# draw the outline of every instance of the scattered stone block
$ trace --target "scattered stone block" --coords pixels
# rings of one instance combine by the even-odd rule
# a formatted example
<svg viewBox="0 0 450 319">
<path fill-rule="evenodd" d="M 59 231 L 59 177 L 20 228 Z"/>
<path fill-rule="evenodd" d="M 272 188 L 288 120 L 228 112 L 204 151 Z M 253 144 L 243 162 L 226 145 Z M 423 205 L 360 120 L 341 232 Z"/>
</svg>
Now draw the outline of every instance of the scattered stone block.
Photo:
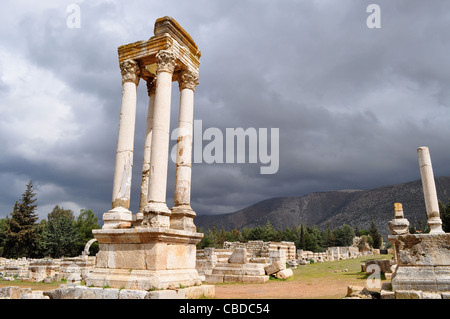
<svg viewBox="0 0 450 319">
<path fill-rule="evenodd" d="M 382 289 L 380 293 L 380 299 L 395 299 L 395 292 L 391 291 L 384 290 Z"/>
<path fill-rule="evenodd" d="M 265 271 L 267 275 L 271 275 L 284 269 L 285 269 L 285 264 L 284 264 L 280 261 L 276 261 L 271 264 L 265 267 L 264 268 Z"/>
<path fill-rule="evenodd" d="M 422 296 L 422 291 L 410 290 L 396 290 L 395 293 L 395 299 L 422 299 L 423 295 Z"/>
<path fill-rule="evenodd" d="M 422 299 L 442 299 L 442 297 L 440 293 L 426 292 L 422 292 Z"/>
<path fill-rule="evenodd" d="M 294 275 L 292 269 L 288 268 L 289 269 L 284 269 L 275 273 L 275 277 L 278 279 L 286 279 Z"/>
</svg>

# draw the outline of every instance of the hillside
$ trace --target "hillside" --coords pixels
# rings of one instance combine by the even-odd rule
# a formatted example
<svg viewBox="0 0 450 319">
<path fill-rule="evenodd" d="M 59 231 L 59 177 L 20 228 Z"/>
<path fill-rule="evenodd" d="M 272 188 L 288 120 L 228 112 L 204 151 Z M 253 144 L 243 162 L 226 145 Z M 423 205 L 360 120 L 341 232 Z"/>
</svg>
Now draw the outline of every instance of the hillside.
<svg viewBox="0 0 450 319">
<path fill-rule="evenodd" d="M 387 224 L 394 216 L 394 203 L 399 202 L 403 204 L 405 216 L 412 224 L 420 220 L 426 221 L 426 213 L 421 180 L 411 182 L 386 186 L 370 190 L 351 190 L 314 193 L 299 197 L 284 197 L 267 199 L 233 213 L 214 215 L 205 215 L 197 216 L 195 220 L 197 227 L 206 230 L 214 225 L 220 229 L 230 230 L 236 228 L 263 226 L 268 220 L 277 230 L 301 224 L 316 225 L 321 229 L 326 228 L 329 221 L 332 228 L 347 224 L 364 229 L 368 229 L 373 219 L 379 231 L 386 240 L 389 233 Z M 450 198 L 450 177 L 435 177 L 438 199 L 447 204 Z"/>
</svg>

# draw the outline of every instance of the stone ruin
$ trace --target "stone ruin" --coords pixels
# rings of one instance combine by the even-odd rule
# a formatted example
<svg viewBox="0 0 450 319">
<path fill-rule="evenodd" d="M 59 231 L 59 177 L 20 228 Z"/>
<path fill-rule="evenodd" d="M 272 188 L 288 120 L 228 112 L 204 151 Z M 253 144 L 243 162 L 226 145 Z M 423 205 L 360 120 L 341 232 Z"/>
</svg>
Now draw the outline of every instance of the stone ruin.
<svg viewBox="0 0 450 319">
<path fill-rule="evenodd" d="M 239 242 L 224 242 L 223 249 L 209 248 L 205 248 L 201 250 L 197 250 L 196 267 L 203 281 L 210 283 L 225 283 L 234 282 L 263 283 L 267 281 L 271 275 L 277 278 L 285 279 L 293 275 L 292 270 L 299 265 L 306 265 L 312 262 L 319 262 L 339 260 L 358 257 L 362 255 L 373 254 L 372 250 L 359 251 L 358 245 L 360 238 L 355 236 L 354 242 L 354 246 L 346 247 L 329 247 L 326 252 L 318 253 L 310 251 L 296 250 L 295 243 L 286 241 L 278 242 L 264 242 L 260 240 L 243 243 Z M 240 259 L 235 257 L 240 255 Z"/>
<path fill-rule="evenodd" d="M 391 279 L 390 283 L 384 283 L 378 297 L 382 299 L 450 299 L 450 234 L 443 231 L 440 216 L 437 196 L 429 149 L 424 146 L 417 149 L 428 224 L 430 229 L 430 233 L 420 234 L 409 234 L 409 222 L 405 217 L 401 203 L 394 203 L 394 219 L 387 223 L 392 234 L 387 237 L 393 246 L 394 254 L 394 262 L 385 261 L 385 265 L 379 265 L 380 270 L 390 274 L 385 279 Z M 374 293 L 360 287 L 348 287 L 348 298 L 371 298 Z"/>
<path fill-rule="evenodd" d="M 389 240 L 394 248 L 394 256 L 397 266 L 391 280 L 392 292 L 396 298 L 402 297 L 409 298 L 439 298 L 450 295 L 450 234 L 443 231 L 439 211 L 439 207 L 430 154 L 428 147 L 421 147 L 417 149 L 428 224 L 431 231 L 427 234 L 409 234 L 408 227 L 409 223 L 404 217 L 401 205 L 396 204 L 394 220 L 389 223 L 391 233 Z"/>
<path fill-rule="evenodd" d="M 196 267 L 204 282 L 213 284 L 239 282 L 246 283 L 264 283 L 269 280 L 270 275 L 280 279 L 285 279 L 293 275 L 292 270 L 286 270 L 286 255 L 284 250 L 276 250 L 270 251 L 266 257 L 256 256 L 245 248 L 241 247 L 230 249 L 224 249 L 206 248 L 197 252 Z"/>
<path fill-rule="evenodd" d="M 177 290 L 181 287 L 196 287 L 194 291 L 203 291 L 205 296 L 214 296 L 214 287 L 202 287 L 202 282 L 195 267 L 196 245 L 204 235 L 197 232 L 193 220 L 196 215 L 190 205 L 194 92 L 198 83 L 200 51 L 191 37 L 173 18 L 164 17 L 155 20 L 154 35 L 148 40 L 123 45 L 118 48 L 119 63 L 122 76 L 122 99 L 113 183 L 112 208 L 103 215 L 104 226 L 92 232 L 100 245 L 94 269 L 86 278 L 86 286 L 149 291 L 158 290 Z M 130 202 L 135 130 L 137 89 L 140 79 L 145 79 L 149 98 L 142 173 L 139 210 L 135 215 L 129 210 Z M 169 150 L 172 81 L 178 81 L 180 94 L 175 182 L 174 205 L 170 210 L 166 203 L 166 192 Z M 173 298 L 171 291 L 157 296 Z"/>
<path fill-rule="evenodd" d="M 12 281 L 16 279 L 26 282 L 40 282 L 49 283 L 54 281 L 58 282 L 64 280 L 70 283 L 79 283 L 87 278 L 88 274 L 93 271 L 96 258 L 95 256 L 89 256 L 89 248 L 94 240 L 90 240 L 85 246 L 81 256 L 74 257 L 52 258 L 47 258 L 37 259 L 22 257 L 24 258 L 12 259 L 0 258 L 0 280 L 7 281 Z"/>
<path fill-rule="evenodd" d="M 286 241 L 276 242 L 265 242 L 261 240 L 257 240 L 253 241 L 248 241 L 247 243 L 235 242 L 229 242 L 225 241 L 222 248 L 226 249 L 245 248 L 249 252 L 251 256 L 258 257 L 269 257 L 270 253 L 276 251 L 281 250 L 285 251 L 286 259 L 289 260 L 296 260 L 296 248 L 294 243 Z"/>
</svg>

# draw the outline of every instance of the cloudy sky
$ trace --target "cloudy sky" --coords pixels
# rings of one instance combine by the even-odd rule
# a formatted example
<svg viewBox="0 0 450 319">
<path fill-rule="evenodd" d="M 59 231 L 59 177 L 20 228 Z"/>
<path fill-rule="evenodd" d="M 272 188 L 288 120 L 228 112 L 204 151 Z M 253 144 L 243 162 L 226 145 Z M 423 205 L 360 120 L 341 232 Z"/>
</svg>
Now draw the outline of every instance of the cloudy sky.
<svg viewBox="0 0 450 319">
<path fill-rule="evenodd" d="M 225 133 L 226 128 L 279 128 L 279 168 L 276 174 L 260 174 L 261 163 L 219 164 L 195 163 L 192 174 L 192 207 L 199 214 L 214 214 L 232 212 L 270 197 L 303 195 L 311 192 L 344 189 L 365 189 L 420 179 L 416 150 L 420 146 L 430 146 L 435 176 L 450 176 L 450 2 L 446 0 L 420 1 L 406 0 L 384 1 L 380 0 L 226 1 L 122 1 L 2 0 L 0 9 L 0 219 L 9 213 L 31 179 L 37 192 L 39 216 L 44 219 L 56 204 L 78 213 L 81 208 L 91 208 L 99 217 L 110 209 L 116 144 L 122 91 L 117 46 L 152 37 L 155 19 L 171 15 L 189 32 L 201 50 L 200 83 L 195 94 L 195 119 L 202 121 L 202 129 L 217 128 Z M 144 80 L 138 88 L 137 114 L 131 209 L 137 212 L 146 114 L 148 100 Z M 381 11 L 380 28 L 367 28 L 367 18 L 372 14 L 365 11 L 370 3 L 378 4 Z M 167 204 L 173 206 L 174 165 L 171 161 L 169 168 Z M 175 83 L 172 98 L 172 129 L 177 122 L 179 94 Z M 68 24 L 73 3 L 80 8 L 79 28 L 70 28 Z"/>
</svg>

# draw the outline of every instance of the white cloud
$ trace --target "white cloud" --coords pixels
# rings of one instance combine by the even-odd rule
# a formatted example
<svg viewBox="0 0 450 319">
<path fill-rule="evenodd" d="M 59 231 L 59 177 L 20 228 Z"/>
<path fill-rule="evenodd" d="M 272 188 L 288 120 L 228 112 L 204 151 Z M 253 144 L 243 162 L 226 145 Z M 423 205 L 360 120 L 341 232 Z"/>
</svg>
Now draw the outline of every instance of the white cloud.
<svg viewBox="0 0 450 319">
<path fill-rule="evenodd" d="M 4 48 L 0 48 L 0 61 L 2 68 L 1 80 L 9 89 L 8 94 L 0 103 L 0 108 L 2 115 L 0 119 L 0 136 L 4 148 L 3 152 L 31 160 L 36 160 L 42 157 L 52 146 L 62 141 L 68 142 L 77 137 L 79 128 L 78 123 L 74 122 L 74 117 L 72 107 L 60 98 L 61 93 L 67 87 L 49 71 L 36 66 L 30 63 L 24 58 L 17 54 L 12 54 Z"/>
</svg>

